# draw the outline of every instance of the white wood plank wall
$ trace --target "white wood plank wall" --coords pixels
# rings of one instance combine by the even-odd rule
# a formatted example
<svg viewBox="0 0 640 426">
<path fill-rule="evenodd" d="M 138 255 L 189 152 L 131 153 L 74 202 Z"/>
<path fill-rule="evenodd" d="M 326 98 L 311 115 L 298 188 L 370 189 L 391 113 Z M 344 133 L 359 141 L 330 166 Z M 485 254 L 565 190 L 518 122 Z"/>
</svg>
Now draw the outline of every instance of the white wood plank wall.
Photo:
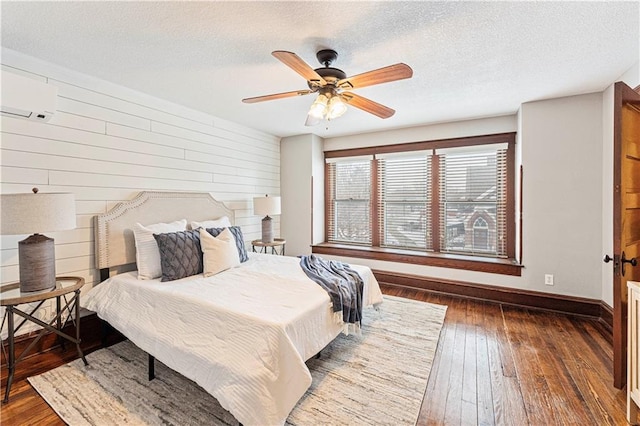
<svg viewBox="0 0 640 426">
<path fill-rule="evenodd" d="M 71 192 L 75 194 L 77 213 L 77 229 L 69 231 L 44 233 L 56 239 L 56 270 L 58 274 L 81 276 L 87 280 L 83 292 L 99 281 L 99 274 L 95 267 L 92 217 L 109 209 L 119 202 L 130 199 L 143 190 L 194 191 L 209 192 L 235 211 L 236 223 L 241 226 L 247 241 L 261 237 L 260 217 L 252 214 L 252 200 L 255 195 L 280 195 L 280 139 L 276 137 L 79 73 L 2 48 L 2 72 L 14 72 L 58 87 L 58 110 L 49 123 L 37 123 L 6 117 L 1 118 L 0 184 L 2 193 L 28 192 L 36 185 L 42 192 Z M 7 283 L 19 280 L 17 242 L 26 236 L 1 236 L 0 283 Z M 51 306 L 47 306 L 40 314 L 44 318 L 51 318 Z M 275 233 L 279 235 L 279 217 L 275 217 Z"/>
</svg>

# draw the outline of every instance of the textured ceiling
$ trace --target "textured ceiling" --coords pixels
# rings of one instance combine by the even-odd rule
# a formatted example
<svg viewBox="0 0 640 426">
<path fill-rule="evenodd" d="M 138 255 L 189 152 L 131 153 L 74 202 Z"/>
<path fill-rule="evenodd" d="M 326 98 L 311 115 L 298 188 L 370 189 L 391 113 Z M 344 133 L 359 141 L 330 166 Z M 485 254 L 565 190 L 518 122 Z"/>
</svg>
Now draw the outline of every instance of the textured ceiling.
<svg viewBox="0 0 640 426">
<path fill-rule="evenodd" d="M 1 1 L 2 46 L 192 108 L 280 136 L 312 132 L 325 137 L 479 117 L 515 113 L 522 102 L 602 90 L 639 60 L 639 2 L 21 2 Z M 303 125 L 314 95 L 243 105 L 242 98 L 307 88 L 304 79 L 270 55 L 273 50 L 292 50 L 314 68 L 319 66 L 314 53 L 321 48 L 332 48 L 340 54 L 335 66 L 353 75 L 402 61 L 414 69 L 413 79 L 360 89 L 356 93 L 395 109 L 397 113 L 386 121 L 353 108 L 339 119 L 310 128 Z"/>
</svg>

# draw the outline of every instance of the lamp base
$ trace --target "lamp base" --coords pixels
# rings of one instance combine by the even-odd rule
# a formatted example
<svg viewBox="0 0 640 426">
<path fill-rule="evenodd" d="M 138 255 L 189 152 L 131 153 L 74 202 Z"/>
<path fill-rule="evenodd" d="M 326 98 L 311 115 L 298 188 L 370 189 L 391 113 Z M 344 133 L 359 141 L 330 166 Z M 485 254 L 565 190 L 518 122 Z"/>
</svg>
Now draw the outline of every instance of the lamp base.
<svg viewBox="0 0 640 426">
<path fill-rule="evenodd" d="M 273 236 L 273 227 L 272 220 L 269 216 L 265 216 L 262 220 L 262 240 L 260 240 L 264 243 L 271 243 L 274 241 Z"/>
<path fill-rule="evenodd" d="M 20 292 L 32 292 L 53 289 L 56 284 L 55 259 L 55 252 L 54 239 L 45 236 L 40 234 L 34 234 L 23 240 L 18 243 L 19 253 Z"/>
</svg>

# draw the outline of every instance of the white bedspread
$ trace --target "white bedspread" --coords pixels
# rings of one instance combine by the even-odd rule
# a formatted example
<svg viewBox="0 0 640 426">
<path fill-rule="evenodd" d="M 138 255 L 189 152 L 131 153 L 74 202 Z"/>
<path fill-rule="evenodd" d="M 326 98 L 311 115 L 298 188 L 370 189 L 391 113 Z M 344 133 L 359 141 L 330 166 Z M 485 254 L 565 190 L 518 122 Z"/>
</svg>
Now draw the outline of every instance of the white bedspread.
<svg viewBox="0 0 640 426">
<path fill-rule="evenodd" d="M 109 279 L 89 291 L 83 302 L 84 307 L 94 311 L 138 346 L 171 368 L 196 382 L 212 395 L 244 425 L 283 424 L 291 410 L 311 384 L 311 376 L 305 362 L 339 334 L 342 329 L 331 309 L 329 296 L 322 288 L 307 277 L 300 267 L 298 258 L 250 253 L 250 259 L 239 267 L 208 278 L 199 275 L 175 281 L 162 283 L 158 280 L 137 280 L 135 273 L 122 274 Z M 377 281 L 368 267 L 352 265 L 364 279 L 363 306 L 382 303 L 382 296 Z"/>
</svg>

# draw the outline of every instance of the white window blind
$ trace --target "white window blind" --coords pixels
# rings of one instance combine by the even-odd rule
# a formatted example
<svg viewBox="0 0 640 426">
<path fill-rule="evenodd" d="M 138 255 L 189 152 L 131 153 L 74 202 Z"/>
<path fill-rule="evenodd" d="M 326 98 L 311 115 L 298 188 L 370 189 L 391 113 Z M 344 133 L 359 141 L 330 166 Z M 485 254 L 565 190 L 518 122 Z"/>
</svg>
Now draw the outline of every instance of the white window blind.
<svg viewBox="0 0 640 426">
<path fill-rule="evenodd" d="M 431 227 L 430 196 L 431 166 L 431 155 L 423 152 L 412 155 L 394 156 L 383 157 L 378 160 L 378 198 L 379 226 L 381 238 L 380 245 L 384 247 L 404 248 L 418 250 L 428 250 L 432 248 L 430 231 Z"/>
<path fill-rule="evenodd" d="M 446 153 L 439 153 L 440 171 L 440 248 L 442 252 L 451 252 L 506 257 L 506 211 L 506 202 L 507 150 L 502 146 L 493 147 L 489 146 L 481 150 L 475 147 L 467 152 L 459 149 Z"/>
<path fill-rule="evenodd" d="M 329 184 L 328 226 L 327 233 L 329 242 L 338 242 L 371 245 L 371 213 L 370 209 L 371 185 L 371 160 L 361 159 L 353 161 L 340 161 L 327 164 Z"/>
<path fill-rule="evenodd" d="M 446 253 L 466 255 L 443 257 L 453 262 L 464 262 L 466 256 L 505 258 L 514 258 L 516 232 L 514 197 L 515 183 L 506 181 L 513 176 L 514 158 L 510 151 L 515 145 L 515 134 L 487 135 L 467 140 L 429 141 L 350 150 L 346 152 L 335 151 L 326 159 L 327 183 L 325 191 L 327 243 L 375 247 L 380 250 L 365 250 L 369 253 L 380 252 L 380 258 L 416 254 L 421 259 L 431 258 L 430 253 Z"/>
</svg>

